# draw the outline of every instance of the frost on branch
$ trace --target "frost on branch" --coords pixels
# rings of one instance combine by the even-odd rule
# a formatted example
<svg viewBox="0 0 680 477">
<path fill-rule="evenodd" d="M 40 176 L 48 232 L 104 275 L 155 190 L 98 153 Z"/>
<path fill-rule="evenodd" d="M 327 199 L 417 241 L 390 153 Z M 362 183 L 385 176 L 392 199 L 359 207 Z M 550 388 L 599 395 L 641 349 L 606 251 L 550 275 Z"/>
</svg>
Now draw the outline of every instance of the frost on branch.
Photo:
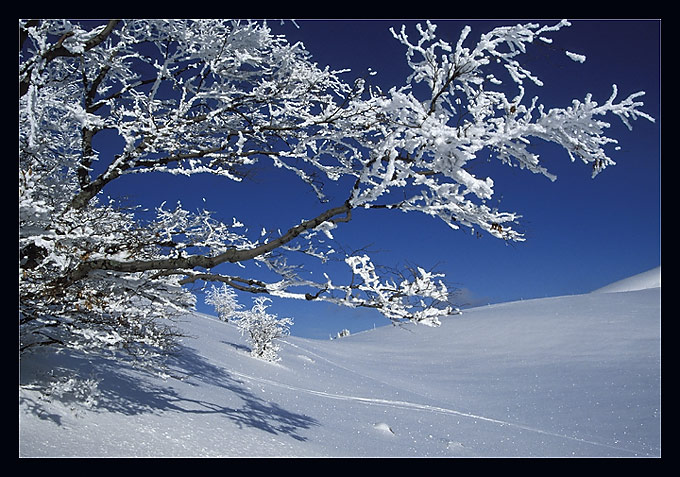
<svg viewBox="0 0 680 477">
<path fill-rule="evenodd" d="M 394 322 L 409 321 L 437 327 L 440 323 L 438 317 L 454 314 L 458 310 L 447 304 L 449 297 L 447 287 L 440 281 L 432 280 L 444 275 L 431 273 L 419 268 L 411 279 L 405 278 L 398 283 L 394 281 L 384 281 L 377 275 L 375 267 L 367 255 L 348 257 L 346 261 L 351 268 L 354 275 L 360 278 L 360 282 L 354 287 L 368 298 L 351 297 L 350 302 L 360 306 L 372 306 L 379 307 L 382 313 Z"/>
<path fill-rule="evenodd" d="M 545 107 L 537 97 L 525 97 L 529 86 L 543 86 L 541 79 L 522 64 L 522 56 L 536 42 L 551 43 L 551 33 L 569 26 L 567 20 L 545 26 L 532 23 L 496 28 L 475 39 L 467 26 L 453 43 L 438 37 L 434 23 L 418 25 L 415 40 L 402 28 L 391 32 L 404 49 L 411 74 L 386 92 L 364 79 L 347 80 L 347 71 L 319 67 L 300 43 L 291 44 L 263 23 L 249 21 L 134 19 L 93 23 L 58 20 L 20 22 L 19 176 L 20 322 L 21 349 L 24 353 L 44 346 L 97 349 L 139 357 L 161 355 L 171 349 L 175 333 L 168 319 L 192 309 L 196 300 L 189 287 L 207 282 L 249 293 L 377 309 L 395 322 L 411 321 L 436 325 L 440 318 L 455 311 L 442 277 L 419 267 L 398 271 L 378 268 L 365 253 L 348 253 L 339 243 L 356 209 L 420 212 L 443 221 L 453 229 L 465 228 L 508 241 L 525 240 L 517 225 L 519 214 L 488 207 L 494 196 L 494 179 L 473 171 L 474 161 L 489 158 L 554 179 L 534 148 L 538 141 L 557 144 L 573 162 L 578 159 L 592 167 L 593 176 L 615 163 L 609 152 L 618 142 L 606 134 L 612 114 L 630 127 L 637 118 L 653 119 L 642 111 L 641 91 L 618 100 L 618 87 L 603 103 L 588 94 L 564 107 Z M 147 210 L 107 198 L 110 183 L 123 182 L 130 176 L 211 174 L 233 188 L 265 168 L 313 192 L 316 203 L 297 211 L 285 229 L 257 223 L 258 217 L 242 217 L 239 209 L 211 212 L 163 202 Z M 98 152 L 96 139 L 104 132 L 118 136 L 119 144 Z M 250 313 L 265 316 L 267 303 L 261 301 Z M 566 52 L 577 63 L 586 59 L 581 53 Z"/>
</svg>

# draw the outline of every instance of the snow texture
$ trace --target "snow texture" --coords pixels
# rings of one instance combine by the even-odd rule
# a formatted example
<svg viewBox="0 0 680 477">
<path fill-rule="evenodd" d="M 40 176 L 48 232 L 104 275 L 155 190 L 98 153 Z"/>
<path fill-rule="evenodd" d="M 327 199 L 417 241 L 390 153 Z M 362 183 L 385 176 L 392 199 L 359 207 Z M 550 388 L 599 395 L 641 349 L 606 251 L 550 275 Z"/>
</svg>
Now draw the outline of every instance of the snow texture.
<svg viewBox="0 0 680 477">
<path fill-rule="evenodd" d="M 165 379 L 73 350 L 56 355 L 35 353 L 21 363 L 19 456 L 155 456 L 418 457 L 579 456 L 638 457 L 660 456 L 660 286 L 636 290 L 557 297 L 483 306 L 443 319 L 439 329 L 411 324 L 378 328 L 336 340 L 317 341 L 290 336 L 280 340 L 282 362 L 270 363 L 252 358 L 236 326 L 206 315 L 187 316 L 181 325 L 188 334 Z M 33 379 L 50 374 L 61 379 L 61 398 L 40 395 Z M 68 373 L 76 373 L 87 391 L 97 382 L 96 398 L 85 404 L 67 397 L 78 390 Z"/>
</svg>

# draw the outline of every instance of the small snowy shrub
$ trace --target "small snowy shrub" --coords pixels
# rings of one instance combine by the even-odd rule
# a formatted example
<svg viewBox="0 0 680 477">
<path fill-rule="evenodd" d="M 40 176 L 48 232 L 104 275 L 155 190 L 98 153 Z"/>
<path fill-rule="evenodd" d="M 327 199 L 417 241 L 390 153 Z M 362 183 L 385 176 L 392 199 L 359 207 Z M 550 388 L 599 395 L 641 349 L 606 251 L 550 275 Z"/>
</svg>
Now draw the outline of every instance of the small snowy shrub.
<svg viewBox="0 0 680 477">
<path fill-rule="evenodd" d="M 242 335 L 246 336 L 251 346 L 251 354 L 256 357 L 273 362 L 279 361 L 278 352 L 278 346 L 274 343 L 275 339 L 289 334 L 289 328 L 293 323 L 292 318 L 285 318 L 279 319 L 276 314 L 266 313 L 271 299 L 264 297 L 258 297 L 254 299 L 255 303 L 250 310 L 242 311 L 243 306 L 237 302 L 236 293 L 224 283 L 221 288 L 212 287 L 206 294 L 205 303 L 213 305 L 220 319 L 224 321 L 232 320 L 238 327 Z"/>
<path fill-rule="evenodd" d="M 256 357 L 263 359 L 267 361 L 275 362 L 280 360 L 278 353 L 279 347 L 274 341 L 275 339 L 289 334 L 289 328 L 293 323 L 292 318 L 283 318 L 279 319 L 276 314 L 271 314 L 266 311 L 269 306 L 270 299 L 265 297 L 257 297 L 251 310 L 238 313 L 234 320 L 240 330 L 242 335 L 246 335 L 251 346 L 251 354 Z"/>
<path fill-rule="evenodd" d="M 344 329 L 337 333 L 335 337 L 331 337 L 331 340 L 336 339 L 337 339 L 348 336 L 350 335 L 350 331 L 348 329 Z"/>
<path fill-rule="evenodd" d="M 44 399 L 49 400 L 56 398 L 63 402 L 76 402 L 82 404 L 87 408 L 91 408 L 97 404 L 100 396 L 100 391 L 98 387 L 100 380 L 93 378 L 84 379 L 72 373 L 55 373 L 53 369 L 49 374 L 49 379 L 46 385 L 42 386 L 41 393 Z"/>
<path fill-rule="evenodd" d="M 229 321 L 229 318 L 234 316 L 243 306 L 237 302 L 236 293 L 229 287 L 224 283 L 220 289 L 213 286 L 206 293 L 205 302 L 214 307 L 220 319 L 224 321 Z"/>
</svg>

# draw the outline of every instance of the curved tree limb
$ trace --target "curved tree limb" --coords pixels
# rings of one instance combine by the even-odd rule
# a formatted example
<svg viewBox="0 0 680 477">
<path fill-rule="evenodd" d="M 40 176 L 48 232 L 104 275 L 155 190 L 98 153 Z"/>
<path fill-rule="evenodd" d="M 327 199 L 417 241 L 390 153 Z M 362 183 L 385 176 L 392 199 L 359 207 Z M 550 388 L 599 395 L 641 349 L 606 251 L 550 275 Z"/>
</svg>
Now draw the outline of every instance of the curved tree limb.
<svg viewBox="0 0 680 477">
<path fill-rule="evenodd" d="M 343 205 L 329 209 L 312 219 L 305 221 L 293 227 L 280 237 L 264 244 L 248 249 L 232 249 L 215 256 L 193 255 L 182 257 L 164 258 L 149 260 L 122 261 L 109 259 L 96 259 L 83 262 L 56 285 L 61 286 L 71 284 L 85 277 L 94 270 L 106 270 L 131 273 L 155 270 L 161 271 L 168 270 L 192 269 L 198 267 L 210 269 L 223 263 L 234 263 L 247 261 L 266 254 L 290 242 L 304 232 L 316 228 L 321 224 L 328 221 L 333 223 L 346 222 L 351 219 L 351 207 L 348 200 Z M 344 214 L 346 217 L 337 217 Z"/>
</svg>

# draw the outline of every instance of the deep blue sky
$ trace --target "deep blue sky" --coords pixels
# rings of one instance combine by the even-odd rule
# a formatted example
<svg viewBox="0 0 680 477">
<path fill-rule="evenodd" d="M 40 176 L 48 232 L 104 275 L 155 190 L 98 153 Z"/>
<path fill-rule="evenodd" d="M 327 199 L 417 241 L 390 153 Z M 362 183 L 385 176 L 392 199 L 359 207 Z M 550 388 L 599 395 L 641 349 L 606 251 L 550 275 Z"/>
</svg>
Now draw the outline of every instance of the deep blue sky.
<svg viewBox="0 0 680 477">
<path fill-rule="evenodd" d="M 583 20 L 552 35 L 554 49 L 543 46 L 529 49 L 525 65 L 546 84 L 526 96 L 537 94 L 546 107 L 564 107 L 590 93 L 599 104 L 609 99 L 612 84 L 618 84 L 620 100 L 639 90 L 645 91 L 643 110 L 658 120 L 653 124 L 644 119 L 634 122 L 632 132 L 612 115 L 610 133 L 619 140 L 621 150 L 612 153 L 617 164 L 591 180 L 591 167 L 582 163 L 571 163 L 565 151 L 548 147 L 541 150 L 545 167 L 558 176 L 556 183 L 530 172 L 480 160 L 472 172 L 479 177 L 492 176 L 499 209 L 522 214 L 520 229 L 526 233 L 526 243 L 507 244 L 490 236 L 475 238 L 468 229 L 451 230 L 439 220 L 421 214 L 384 211 L 359 211 L 334 233 L 336 239 L 354 246 L 370 245 L 377 253 L 374 260 L 388 265 L 409 262 L 446 273 L 448 281 L 461 289 L 460 303 L 480 304 L 583 293 L 660 265 L 661 244 L 660 147 L 660 21 L 636 20 Z M 226 218 L 235 216 L 255 230 L 289 228 L 313 213 L 296 213 L 301 204 L 314 203 L 313 195 L 281 171 L 262 170 L 254 183 L 239 185 L 212 177 L 151 179 L 147 177 L 121 178 L 104 193 L 126 192 L 152 206 L 167 199 L 170 204 L 179 197 L 188 208 L 205 206 Z M 406 23 L 415 39 L 415 21 L 359 20 L 297 20 L 297 25 L 269 22 L 275 32 L 285 33 L 291 41 L 302 41 L 318 64 L 336 69 L 351 68 L 345 79 L 350 82 L 357 76 L 365 76 L 369 68 L 379 73 L 371 79 L 385 89 L 402 84 L 408 72 L 402 47 L 387 29 Z M 354 332 L 388 323 L 376 313 L 323 304 L 277 300 L 269 311 L 294 318 L 293 335 L 325 339 L 345 327 Z M 491 28 L 525 21 L 458 21 L 436 20 L 439 35 L 454 45 L 465 23 L 472 27 L 469 43 Z M 584 65 L 569 60 L 560 50 L 567 50 L 588 56 Z M 199 311 L 212 313 L 200 295 Z M 242 302 L 250 306 L 250 296 L 243 296 Z"/>
</svg>

